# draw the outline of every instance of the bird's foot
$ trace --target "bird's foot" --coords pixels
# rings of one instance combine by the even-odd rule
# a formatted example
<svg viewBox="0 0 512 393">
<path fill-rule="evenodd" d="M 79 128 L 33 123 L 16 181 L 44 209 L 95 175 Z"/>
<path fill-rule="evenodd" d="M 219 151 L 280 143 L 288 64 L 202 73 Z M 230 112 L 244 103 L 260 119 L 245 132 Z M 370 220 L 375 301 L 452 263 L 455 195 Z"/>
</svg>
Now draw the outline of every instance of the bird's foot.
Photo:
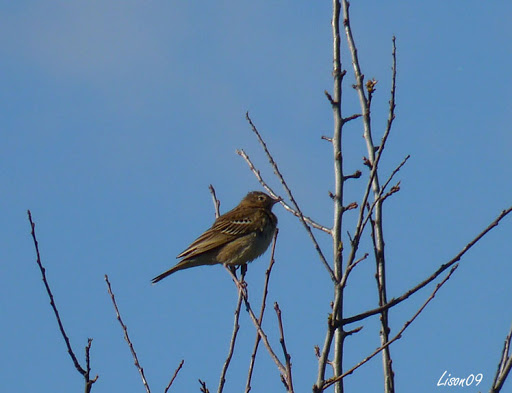
<svg viewBox="0 0 512 393">
<path fill-rule="evenodd" d="M 236 272 L 237 267 L 235 266 L 227 266 L 232 276 L 234 282 L 238 289 L 238 291 L 241 291 L 243 296 L 247 299 L 248 298 L 247 283 L 244 278 L 247 268 L 245 264 L 241 266 L 241 276 L 240 281 L 237 277 Z"/>
<path fill-rule="evenodd" d="M 248 291 L 247 282 L 243 280 L 243 277 L 242 280 L 238 281 L 239 280 L 235 281 L 235 283 L 239 291 L 242 292 L 243 297 L 246 299 L 248 298 Z"/>
</svg>

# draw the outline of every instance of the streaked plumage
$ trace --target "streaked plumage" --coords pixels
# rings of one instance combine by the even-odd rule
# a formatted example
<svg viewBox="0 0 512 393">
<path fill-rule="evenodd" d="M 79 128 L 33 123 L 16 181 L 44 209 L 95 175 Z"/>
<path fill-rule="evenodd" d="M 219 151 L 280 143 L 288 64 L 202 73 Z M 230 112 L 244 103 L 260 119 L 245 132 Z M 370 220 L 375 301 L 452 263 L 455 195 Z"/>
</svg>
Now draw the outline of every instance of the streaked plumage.
<svg viewBox="0 0 512 393">
<path fill-rule="evenodd" d="M 277 218 L 271 211 L 274 204 L 279 201 L 262 192 L 254 191 L 247 194 L 238 206 L 216 219 L 211 228 L 206 231 L 176 258 L 184 258 L 171 269 L 154 278 L 151 282 L 156 283 L 174 272 L 196 266 L 204 265 L 223 264 L 235 266 L 242 265 L 253 260 L 265 252 L 270 244 L 277 225 Z"/>
</svg>

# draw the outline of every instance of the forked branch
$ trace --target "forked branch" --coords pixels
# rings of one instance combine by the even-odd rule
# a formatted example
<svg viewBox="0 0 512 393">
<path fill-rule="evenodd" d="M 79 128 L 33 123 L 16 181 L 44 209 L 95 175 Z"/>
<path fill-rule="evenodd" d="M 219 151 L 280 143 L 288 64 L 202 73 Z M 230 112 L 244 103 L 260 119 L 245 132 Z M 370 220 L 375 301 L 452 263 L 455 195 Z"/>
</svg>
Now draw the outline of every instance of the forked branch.
<svg viewBox="0 0 512 393">
<path fill-rule="evenodd" d="M 512 210 L 512 206 L 507 209 L 502 211 L 499 216 L 461 250 L 457 255 L 447 262 L 443 264 L 429 277 L 397 298 L 392 299 L 386 304 L 382 306 L 362 313 L 342 320 L 343 325 L 360 321 L 381 312 L 382 310 L 391 308 L 400 303 L 427 285 L 434 280 L 445 271 L 461 259 L 464 255 L 467 252 L 480 240 L 489 232 L 500 223 L 502 219 L 506 217 Z"/>
<path fill-rule="evenodd" d="M 439 289 L 445 284 L 459 265 L 455 264 L 445 278 L 438 284 L 430 296 L 411 318 L 405 323 L 397 334 L 390 340 L 383 345 L 378 348 L 364 359 L 353 367 L 339 376 L 325 381 L 325 383 L 322 387 L 322 389 L 325 389 L 347 376 L 353 373 L 357 369 L 367 362 L 394 342 L 400 339 L 405 330 L 410 326 L 426 307 L 430 301 L 434 298 Z"/>
<path fill-rule="evenodd" d="M 29 221 L 31 226 L 31 234 L 36 252 L 36 261 L 41 273 L 43 282 L 50 300 L 50 304 L 57 320 L 58 326 L 67 348 L 68 352 L 77 371 L 84 377 L 85 385 L 85 393 L 89 393 L 92 389 L 92 385 L 98 380 L 98 375 L 92 379 L 90 379 L 90 351 L 92 343 L 92 339 L 89 338 L 87 346 L 85 347 L 86 367 L 85 369 L 80 365 L 74 352 L 71 346 L 69 338 L 65 330 L 50 287 L 46 275 L 46 270 L 42 264 L 40 255 L 39 246 L 36 235 L 35 228 L 35 223 L 32 219 L 32 216 L 30 210 L 27 211 Z"/>
<path fill-rule="evenodd" d="M 512 330 L 512 325 L 510 330 L 505 340 L 502 352 L 495 377 L 493 383 L 490 393 L 499 393 L 501 390 L 505 381 L 509 374 L 512 368 L 512 356 L 511 352 Z"/>
</svg>

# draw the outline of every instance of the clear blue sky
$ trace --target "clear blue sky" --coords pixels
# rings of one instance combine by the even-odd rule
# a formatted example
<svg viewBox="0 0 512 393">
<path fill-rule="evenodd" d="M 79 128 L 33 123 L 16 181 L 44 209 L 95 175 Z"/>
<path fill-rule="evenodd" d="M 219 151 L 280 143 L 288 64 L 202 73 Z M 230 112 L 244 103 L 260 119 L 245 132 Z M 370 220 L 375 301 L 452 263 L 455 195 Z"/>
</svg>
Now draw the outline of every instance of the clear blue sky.
<svg viewBox="0 0 512 393">
<path fill-rule="evenodd" d="M 36 222 L 43 261 L 73 347 L 81 361 L 88 336 L 93 338 L 92 369 L 101 376 L 93 392 L 142 392 L 143 388 L 108 297 L 103 275 L 108 274 L 152 390 L 161 393 L 182 357 L 186 362 L 173 391 L 199 391 L 199 377 L 215 392 L 231 334 L 236 291 L 226 272 L 219 266 L 182 271 L 153 287 L 149 279 L 176 263 L 175 256 L 212 223 L 214 214 L 207 184 L 215 185 L 224 212 L 234 206 L 247 191 L 261 188 L 234 149 L 245 148 L 271 184 L 281 191 L 245 120 L 247 109 L 268 143 L 305 213 L 330 226 L 333 208 L 327 192 L 333 188 L 331 148 L 320 136 L 332 133 L 332 113 L 322 91 L 332 89 L 331 1 L 202 2 L 198 1 L 76 1 L 70 2 L 0 1 L 0 109 L 0 300 L 1 314 L 0 371 L 4 392 L 81 392 L 83 383 L 67 355 L 38 272 L 26 214 L 30 208 Z M 385 233 L 388 256 L 389 296 L 398 296 L 450 258 L 512 202 L 511 128 L 512 4 L 504 1 L 373 1 L 352 1 L 352 23 L 365 76 L 379 79 L 373 114 L 376 139 L 384 129 L 389 89 L 392 34 L 398 37 L 397 117 L 382 168 L 389 172 L 409 153 L 412 159 L 398 175 L 403 189 L 385 204 Z M 464 258 L 462 265 L 424 313 L 392 349 L 398 391 L 441 392 L 447 389 L 434 386 L 444 371 L 460 377 L 483 372 L 483 383 L 464 392 L 488 391 L 504 339 L 512 321 L 510 245 L 512 222 L 509 217 Z M 268 301 L 281 304 L 297 392 L 311 391 L 318 365 L 312 347 L 323 342 L 331 292 L 330 281 L 298 221 L 277 205 L 281 229 Z M 347 289 L 346 315 L 377 305 L 371 260 L 359 265 Z M 225 392 L 242 391 L 256 329 L 242 311 L 239 340 Z M 347 341 L 346 367 L 355 364 L 378 346 L 378 320 L 366 320 L 363 331 Z M 379 391 L 382 385 L 380 356 L 346 380 L 347 391 Z M 264 349 L 259 351 L 253 383 L 254 392 L 281 391 L 279 376 Z M 365 154 L 359 122 L 346 128 L 346 171 L 365 170 L 360 159 Z M 392 333 L 397 331 L 431 292 L 431 286 L 390 313 Z M 268 256 L 249 265 L 248 281 L 253 305 L 258 307 Z M 344 42 L 343 62 L 348 71 L 345 87 L 345 115 L 358 112 L 349 60 Z M 275 315 L 270 307 L 264 326 L 278 349 Z M 362 182 L 354 181 L 347 191 L 347 201 L 360 199 Z M 328 237 L 318 234 L 326 253 L 330 255 Z"/>
</svg>

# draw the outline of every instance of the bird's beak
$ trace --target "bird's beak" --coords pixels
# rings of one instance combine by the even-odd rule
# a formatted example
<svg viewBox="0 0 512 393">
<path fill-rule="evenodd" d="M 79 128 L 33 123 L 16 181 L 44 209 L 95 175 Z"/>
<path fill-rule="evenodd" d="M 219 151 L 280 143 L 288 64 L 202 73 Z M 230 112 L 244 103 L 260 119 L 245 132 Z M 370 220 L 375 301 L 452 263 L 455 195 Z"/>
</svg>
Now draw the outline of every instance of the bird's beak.
<svg viewBox="0 0 512 393">
<path fill-rule="evenodd" d="M 276 204 L 277 203 L 282 201 L 284 199 L 280 197 L 276 197 L 278 198 L 272 198 L 272 205 Z"/>
</svg>

